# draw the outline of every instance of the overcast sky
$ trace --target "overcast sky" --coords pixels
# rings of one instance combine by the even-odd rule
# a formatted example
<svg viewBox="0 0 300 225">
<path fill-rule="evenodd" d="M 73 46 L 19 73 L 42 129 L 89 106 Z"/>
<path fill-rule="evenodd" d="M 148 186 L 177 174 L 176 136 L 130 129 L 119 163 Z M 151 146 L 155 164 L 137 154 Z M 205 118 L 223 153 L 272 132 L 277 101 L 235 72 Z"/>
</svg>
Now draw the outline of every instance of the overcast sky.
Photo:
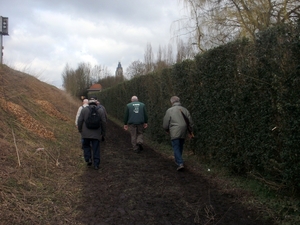
<svg viewBox="0 0 300 225">
<path fill-rule="evenodd" d="M 62 73 L 67 63 L 71 68 L 76 69 L 79 63 L 87 63 L 104 66 L 114 75 L 118 62 L 121 62 L 124 73 L 132 62 L 138 60 L 143 61 L 147 43 L 150 43 L 155 54 L 159 46 L 166 47 L 172 40 L 171 24 L 182 17 L 182 4 L 177 0 L 12 0 L 6 1 L 0 0 L 0 16 L 9 18 L 9 36 L 3 36 L 3 63 L 14 69 L 31 74 L 50 84 L 61 87 L 62 83 Z"/>
</svg>

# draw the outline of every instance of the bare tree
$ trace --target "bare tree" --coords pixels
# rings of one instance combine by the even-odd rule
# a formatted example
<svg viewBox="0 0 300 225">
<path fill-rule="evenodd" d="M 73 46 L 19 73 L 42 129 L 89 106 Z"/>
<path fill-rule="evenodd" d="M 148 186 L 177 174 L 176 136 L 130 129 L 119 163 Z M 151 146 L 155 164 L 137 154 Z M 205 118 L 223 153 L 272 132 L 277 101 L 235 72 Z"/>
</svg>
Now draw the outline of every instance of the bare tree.
<svg viewBox="0 0 300 225">
<path fill-rule="evenodd" d="M 133 62 L 128 66 L 128 67 L 126 71 L 126 75 L 128 78 L 132 78 L 136 76 L 144 75 L 145 73 L 145 64 L 138 60 Z"/>
<path fill-rule="evenodd" d="M 74 72 L 74 77 L 76 84 L 77 89 L 76 92 L 76 96 L 81 96 L 86 95 L 87 89 L 91 86 L 93 82 L 90 75 L 91 73 L 91 68 L 90 64 L 82 63 L 81 62 L 78 66 L 78 67 Z"/>
<path fill-rule="evenodd" d="M 157 61 L 156 62 L 158 63 L 163 61 L 163 51 L 160 45 L 159 44 L 159 48 L 157 54 Z"/>
<path fill-rule="evenodd" d="M 165 62 L 166 60 L 167 65 L 173 65 L 174 63 L 173 53 L 173 49 L 171 44 L 168 44 L 168 48 L 167 50 L 166 57 Z"/>
<path fill-rule="evenodd" d="M 91 65 L 89 64 L 83 63 L 79 63 L 77 69 L 73 69 L 69 68 L 68 64 L 66 65 L 64 70 L 62 74 L 63 80 L 63 86 L 67 92 L 71 94 L 73 96 L 79 97 L 83 95 L 86 95 L 87 90 L 96 80 L 96 78 L 91 76 L 92 72 Z"/>
<path fill-rule="evenodd" d="M 161 46 L 159 46 L 159 49 L 158 49 L 156 62 L 154 66 L 154 70 L 161 70 L 168 67 L 167 60 L 167 55 L 166 50 L 165 48 L 161 48 Z"/>
<path fill-rule="evenodd" d="M 182 0 L 184 6 L 187 11 L 188 16 L 182 18 L 178 20 L 173 23 L 171 28 L 173 32 L 174 37 L 180 42 L 182 36 L 184 36 L 191 40 L 190 43 L 195 43 L 200 51 L 202 52 L 206 50 L 207 46 L 209 46 L 209 40 L 206 35 L 206 31 L 205 24 L 209 21 L 207 17 L 209 13 L 208 14 L 210 3 L 206 0 Z M 177 60 L 178 62 L 178 55 Z"/>
<path fill-rule="evenodd" d="M 68 64 L 67 63 L 62 74 L 63 82 L 63 86 L 65 90 L 73 96 L 75 96 L 76 90 L 76 86 L 75 79 L 73 79 L 74 71 L 70 68 Z"/>
<path fill-rule="evenodd" d="M 99 65 L 95 65 L 92 69 L 91 67 L 90 76 L 90 78 L 92 83 L 97 83 L 100 79 L 104 77 L 104 73 L 105 69 L 104 66 Z"/>
<path fill-rule="evenodd" d="M 154 58 L 151 44 L 149 43 L 147 43 L 146 49 L 144 55 L 145 72 L 146 74 L 152 72 L 154 68 L 153 65 L 154 59 L 152 58 Z"/>
<path fill-rule="evenodd" d="M 196 53 L 193 49 L 193 44 L 189 41 L 185 43 L 180 39 L 179 39 L 177 43 L 177 48 L 176 63 L 179 63 L 186 59 L 190 59 L 194 57 Z"/>
<path fill-rule="evenodd" d="M 189 17 L 180 20 L 176 22 L 175 32 L 180 32 L 183 33 L 184 30 L 197 45 L 200 51 L 202 51 L 213 46 L 225 43 L 239 37 L 247 37 L 254 40 L 257 32 L 265 30 L 268 27 L 284 23 L 296 23 L 300 18 L 300 5 L 299 0 L 215 0 L 182 0 L 185 6 L 188 11 Z"/>
</svg>

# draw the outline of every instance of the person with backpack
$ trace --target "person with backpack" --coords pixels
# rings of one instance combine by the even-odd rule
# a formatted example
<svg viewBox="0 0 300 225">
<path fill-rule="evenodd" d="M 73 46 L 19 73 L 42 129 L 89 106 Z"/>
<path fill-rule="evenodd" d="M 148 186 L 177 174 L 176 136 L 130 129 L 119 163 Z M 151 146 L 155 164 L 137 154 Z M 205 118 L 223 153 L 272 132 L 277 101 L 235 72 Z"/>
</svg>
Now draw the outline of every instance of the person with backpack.
<svg viewBox="0 0 300 225">
<path fill-rule="evenodd" d="M 190 138 L 193 138 L 193 131 L 192 133 L 193 122 L 190 114 L 188 110 L 181 105 L 179 97 L 173 96 L 170 100 L 172 106 L 167 110 L 163 119 L 163 129 L 170 135 L 171 141 L 172 146 L 174 154 L 175 162 L 177 166 L 177 171 L 184 170 L 184 164 L 182 156 L 185 139 L 188 133 Z"/>
<path fill-rule="evenodd" d="M 97 108 L 97 104 L 95 98 L 90 98 L 88 102 L 89 106 L 82 109 L 81 113 L 78 119 L 78 131 L 82 134 L 83 142 L 82 146 L 84 153 L 84 159 L 88 166 L 94 166 L 94 169 L 98 170 L 100 163 L 100 139 L 102 130 L 106 130 L 106 119 L 104 110 L 101 108 Z"/>
<path fill-rule="evenodd" d="M 145 104 L 139 101 L 137 96 L 132 96 L 131 101 L 131 103 L 127 103 L 125 112 L 124 121 L 124 130 L 129 130 L 131 137 L 131 142 L 133 149 L 134 152 L 138 153 L 143 150 L 143 136 L 144 128 L 145 130 L 148 126 L 147 121 L 148 123 L 148 118 L 146 110 Z"/>
<path fill-rule="evenodd" d="M 97 105 L 97 108 L 102 108 L 103 109 L 105 113 L 106 120 L 107 122 L 107 112 L 105 108 L 100 102 L 99 100 L 96 101 Z M 105 141 L 106 131 L 107 130 L 102 130 L 101 136 L 102 136 L 101 140 L 104 141 Z"/>
</svg>

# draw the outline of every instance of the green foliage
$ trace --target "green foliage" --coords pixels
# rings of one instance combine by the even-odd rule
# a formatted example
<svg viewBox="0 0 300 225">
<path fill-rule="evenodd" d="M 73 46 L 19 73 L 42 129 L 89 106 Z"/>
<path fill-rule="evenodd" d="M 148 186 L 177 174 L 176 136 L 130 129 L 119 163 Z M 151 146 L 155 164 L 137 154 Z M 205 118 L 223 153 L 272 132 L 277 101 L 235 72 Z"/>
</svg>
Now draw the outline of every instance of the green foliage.
<svg viewBox="0 0 300 225">
<path fill-rule="evenodd" d="M 223 166 L 233 172 L 240 175 L 250 174 L 273 189 L 278 191 L 291 190 L 299 193 L 300 186 L 300 162 L 299 158 L 300 150 L 300 56 L 300 34 L 299 27 L 287 26 L 280 26 L 268 30 L 258 35 L 255 42 L 250 42 L 246 39 L 238 40 L 197 55 L 194 60 L 187 60 L 177 64 L 170 68 L 143 76 L 136 77 L 130 81 L 119 84 L 100 93 L 98 97 L 105 106 L 109 114 L 123 122 L 125 105 L 129 102 L 132 95 L 137 95 L 141 101 L 146 104 L 149 115 L 149 127 L 146 131 L 150 137 L 160 143 L 169 143 L 169 138 L 162 129 L 162 119 L 166 110 L 171 106 L 169 100 L 172 95 L 179 96 L 183 106 L 187 107 L 191 113 L 195 124 L 195 139 L 189 143 L 189 147 L 203 160 Z"/>
</svg>

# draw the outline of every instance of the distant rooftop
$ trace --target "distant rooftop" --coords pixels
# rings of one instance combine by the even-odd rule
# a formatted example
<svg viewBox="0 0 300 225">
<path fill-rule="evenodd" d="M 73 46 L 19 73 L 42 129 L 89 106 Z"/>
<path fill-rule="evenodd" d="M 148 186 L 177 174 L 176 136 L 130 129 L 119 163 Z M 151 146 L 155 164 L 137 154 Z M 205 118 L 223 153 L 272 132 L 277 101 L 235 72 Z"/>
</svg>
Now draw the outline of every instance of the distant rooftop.
<svg viewBox="0 0 300 225">
<path fill-rule="evenodd" d="M 100 84 L 94 84 L 87 90 L 90 91 L 97 91 L 102 89 L 102 85 Z"/>
</svg>

